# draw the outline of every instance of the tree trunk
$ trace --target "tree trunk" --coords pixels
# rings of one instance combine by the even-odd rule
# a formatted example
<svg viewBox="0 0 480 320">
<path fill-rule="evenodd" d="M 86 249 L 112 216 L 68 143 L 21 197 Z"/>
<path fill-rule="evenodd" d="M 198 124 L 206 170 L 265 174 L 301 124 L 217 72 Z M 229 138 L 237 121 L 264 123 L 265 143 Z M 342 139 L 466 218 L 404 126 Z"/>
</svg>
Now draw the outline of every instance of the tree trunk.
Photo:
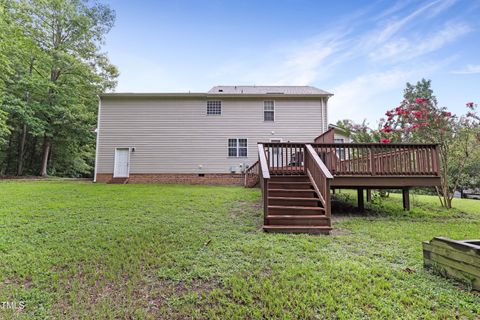
<svg viewBox="0 0 480 320">
<path fill-rule="evenodd" d="M 12 155 L 13 137 L 15 135 L 11 134 L 10 133 L 9 141 L 6 153 L 6 157 L 4 161 L 3 175 L 7 175 L 11 174 L 10 168 L 11 166 Z"/>
<path fill-rule="evenodd" d="M 36 136 L 34 136 L 31 143 L 31 149 L 29 153 L 29 157 L 27 157 L 29 160 L 28 170 L 31 172 L 36 172 L 35 166 L 37 157 L 36 158 L 37 148 L 37 140 L 38 140 Z"/>
<path fill-rule="evenodd" d="M 17 173 L 17 177 L 23 175 L 23 169 L 25 152 L 25 148 L 27 132 L 27 128 L 26 124 L 23 124 L 20 141 L 18 155 Z"/>
<path fill-rule="evenodd" d="M 27 133 L 27 125 L 24 123 L 22 127 L 21 135 L 19 144 L 18 155 L 17 172 L 17 176 L 19 176 L 23 175 L 24 166 L 25 152 L 26 141 Z M 35 61 L 35 57 L 30 58 L 29 73 L 30 78 L 32 75 Z M 25 94 L 25 101 L 27 105 L 30 103 L 30 92 L 27 90 Z"/>
<path fill-rule="evenodd" d="M 44 137 L 43 146 L 42 159 L 40 171 L 40 176 L 47 176 L 48 163 L 50 150 L 51 145 L 51 141 L 50 138 L 45 135 Z"/>
<path fill-rule="evenodd" d="M 449 209 L 453 208 L 452 207 L 452 198 L 448 196 L 447 195 L 446 202 L 446 207 Z"/>
</svg>

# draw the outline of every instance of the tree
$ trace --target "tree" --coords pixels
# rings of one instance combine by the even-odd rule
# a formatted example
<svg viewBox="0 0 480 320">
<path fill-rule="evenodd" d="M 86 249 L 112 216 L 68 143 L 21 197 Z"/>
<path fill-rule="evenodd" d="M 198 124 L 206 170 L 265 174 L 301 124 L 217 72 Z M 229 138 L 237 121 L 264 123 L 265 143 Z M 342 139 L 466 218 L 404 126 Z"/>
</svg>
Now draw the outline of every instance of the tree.
<svg viewBox="0 0 480 320">
<path fill-rule="evenodd" d="M 465 116 L 457 117 L 450 112 L 444 107 L 439 107 L 436 98 L 433 94 L 430 81 L 423 79 L 415 85 L 407 84 L 404 94 L 404 99 L 399 106 L 386 112 L 387 119 L 383 122 L 380 131 L 382 135 L 381 141 L 388 143 L 393 141 L 427 143 L 433 143 L 438 144 L 439 148 L 441 175 L 441 187 L 437 191 L 442 206 L 450 209 L 454 192 L 465 178 L 466 170 L 473 162 L 480 160 L 480 119 L 476 112 L 477 106 L 473 103 L 468 103 L 469 112 Z"/>
<path fill-rule="evenodd" d="M 114 20 L 114 12 L 106 6 L 86 0 L 22 0 L 4 3 L 3 10 L 7 31 L 0 34 L 9 45 L 2 46 L 0 41 L 0 60 L 3 54 L 9 56 L 8 72 L 3 73 L 2 82 L 6 85 L 1 89 L 4 99 L 0 102 L 3 110 L 8 114 L 7 124 L 10 129 L 7 146 L 3 148 L 3 171 L 22 175 L 26 165 L 28 173 L 39 173 L 46 176 L 48 172 L 61 175 L 82 175 L 91 172 L 94 155 L 91 151 L 95 143 L 95 136 L 92 130 L 95 126 L 98 103 L 97 94 L 115 86 L 118 72 L 101 50 L 106 33 L 112 28 Z"/>
<path fill-rule="evenodd" d="M 372 129 L 369 125 L 365 119 L 362 123 L 356 123 L 348 118 L 343 120 L 339 120 L 336 125 L 346 131 L 347 135 L 351 138 L 353 143 L 367 143 L 378 142 L 380 138 L 379 130 Z"/>
</svg>

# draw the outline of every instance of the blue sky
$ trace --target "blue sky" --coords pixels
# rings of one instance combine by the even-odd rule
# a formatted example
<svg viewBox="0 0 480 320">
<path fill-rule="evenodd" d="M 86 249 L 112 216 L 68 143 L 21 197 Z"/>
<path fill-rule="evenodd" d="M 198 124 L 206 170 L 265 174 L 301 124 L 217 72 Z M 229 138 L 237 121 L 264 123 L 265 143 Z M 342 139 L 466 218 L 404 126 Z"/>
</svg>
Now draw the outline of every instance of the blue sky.
<svg viewBox="0 0 480 320">
<path fill-rule="evenodd" d="M 380 0 L 376 1 L 358 0 L 354 1 L 258 0 L 127 1 L 109 0 L 109 4 L 117 13 L 116 25 L 108 36 L 105 48 L 112 62 L 119 67 L 121 74 L 116 92 L 169 92 L 206 91 L 215 85 L 312 85 L 336 94 L 330 101 L 329 122 L 347 118 L 359 121 L 367 119 L 373 126 L 387 109 L 399 104 L 406 81 L 415 82 L 423 78 L 432 79 L 434 91 L 441 104 L 457 114 L 464 113 L 466 101 L 480 102 L 480 1 L 474 0 Z"/>
</svg>

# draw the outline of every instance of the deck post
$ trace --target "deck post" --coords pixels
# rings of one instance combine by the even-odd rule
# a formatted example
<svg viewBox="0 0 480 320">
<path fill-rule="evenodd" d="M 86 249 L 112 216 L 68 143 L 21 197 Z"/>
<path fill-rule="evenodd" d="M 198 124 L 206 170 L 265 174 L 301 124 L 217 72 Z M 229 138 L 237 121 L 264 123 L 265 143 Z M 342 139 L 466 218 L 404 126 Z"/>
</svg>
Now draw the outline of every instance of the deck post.
<svg viewBox="0 0 480 320">
<path fill-rule="evenodd" d="M 372 201 L 372 190 L 370 189 L 366 189 L 366 201 L 369 203 L 373 202 Z"/>
<path fill-rule="evenodd" d="M 330 189 L 332 190 L 332 194 L 336 194 L 336 189 L 334 188 Z"/>
<path fill-rule="evenodd" d="M 409 211 L 410 209 L 410 201 L 409 192 L 409 188 L 403 188 L 402 190 L 403 208 L 405 211 Z"/>
<path fill-rule="evenodd" d="M 363 212 L 365 208 L 364 205 L 364 195 L 363 188 L 359 188 L 358 190 L 357 188 L 357 194 L 358 206 L 358 210 L 362 212 Z"/>
</svg>

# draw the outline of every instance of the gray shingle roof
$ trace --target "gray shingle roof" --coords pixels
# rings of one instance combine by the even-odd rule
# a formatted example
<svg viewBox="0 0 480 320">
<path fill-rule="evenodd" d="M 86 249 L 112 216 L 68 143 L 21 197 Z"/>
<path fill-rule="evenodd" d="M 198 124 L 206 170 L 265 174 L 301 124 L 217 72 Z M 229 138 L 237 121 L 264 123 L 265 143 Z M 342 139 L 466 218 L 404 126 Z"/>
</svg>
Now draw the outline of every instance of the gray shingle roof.
<svg viewBox="0 0 480 320">
<path fill-rule="evenodd" d="M 207 92 L 210 94 L 275 94 L 298 95 L 332 95 L 332 94 L 323 90 L 310 86 L 215 86 Z"/>
</svg>

